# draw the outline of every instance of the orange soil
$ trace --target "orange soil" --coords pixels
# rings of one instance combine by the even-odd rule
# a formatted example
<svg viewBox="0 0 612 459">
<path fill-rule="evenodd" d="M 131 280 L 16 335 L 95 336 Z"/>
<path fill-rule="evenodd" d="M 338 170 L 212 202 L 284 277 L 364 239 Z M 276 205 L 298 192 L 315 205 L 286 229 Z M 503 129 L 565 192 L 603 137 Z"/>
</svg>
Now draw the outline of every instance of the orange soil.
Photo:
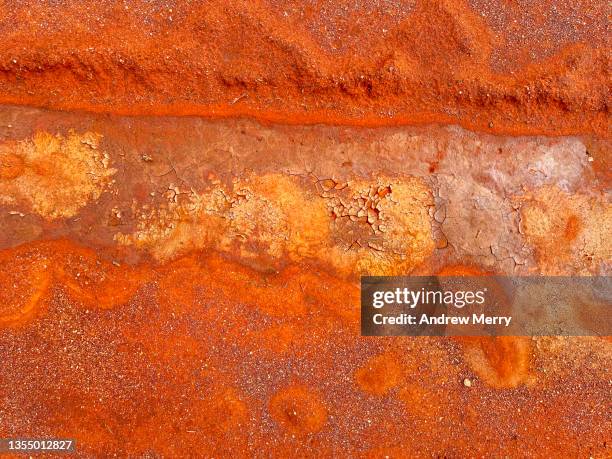
<svg viewBox="0 0 612 459">
<path fill-rule="evenodd" d="M 608 423 L 606 416 L 607 387 L 601 368 L 573 367 L 587 355 L 600 362 L 606 350 L 603 341 L 576 341 L 572 359 L 565 363 L 561 354 L 536 352 L 530 338 L 461 339 L 462 345 L 445 338 L 361 338 L 358 327 L 358 286 L 292 265 L 275 274 L 257 272 L 212 253 L 195 253 L 165 264 L 118 265 L 68 240 L 29 244 L 0 252 L 0 349 L 3 359 L 0 393 L 5 400 L 1 435 L 75 437 L 80 455 L 140 455 L 147 451 L 171 457 L 205 456 L 246 457 L 256 451 L 265 456 L 300 457 L 360 454 L 373 457 L 419 457 L 435 455 L 489 456 L 499 454 L 520 457 L 540 448 L 544 436 L 548 456 L 604 454 Z M 464 386 L 467 377 L 474 387 Z M 571 413 L 589 413 L 574 418 Z"/>
<path fill-rule="evenodd" d="M 263 120 L 287 123 L 325 123 L 367 125 L 451 123 L 489 132 L 515 134 L 607 134 L 610 102 L 606 2 L 591 0 L 572 2 L 508 2 L 500 0 L 375 2 L 266 0 L 196 4 L 174 1 L 65 1 L 59 6 L 33 0 L 2 3 L 0 22 L 0 103 L 124 114 L 231 116 L 251 116 Z"/>
<path fill-rule="evenodd" d="M 4 108 L 0 109 L 0 437 L 75 437 L 81 456 L 216 456 L 335 457 L 607 456 L 610 444 L 609 385 L 610 338 L 364 338 L 359 335 L 358 262 L 368 269 L 391 266 L 427 274 L 472 275 L 531 268 L 531 272 L 597 273 L 610 257 L 603 226 L 611 214 L 603 190 L 609 188 L 609 46 L 606 3 L 601 1 L 409 0 L 403 2 L 331 0 L 173 1 L 0 0 L 0 104 L 44 107 L 73 113 Z M 246 116 L 269 122 L 371 126 L 447 123 L 496 134 L 586 135 L 580 139 L 510 139 L 450 130 L 392 131 L 388 135 L 357 129 L 314 128 L 293 134 L 286 127 L 234 121 L 204 128 L 195 120 L 121 118 L 84 114 L 79 111 L 132 115 Z M 399 207 L 391 220 L 401 232 L 373 236 L 368 217 L 342 225 L 330 221 L 345 213 L 365 185 L 379 202 L 391 189 Z M 380 255 L 376 242 L 407 255 L 404 266 Z M 476 193 L 501 199 L 479 209 L 469 199 Z M 444 200 L 427 188 L 450 180 Z M 227 201 L 222 209 L 204 210 L 221 193 Z M 505 190 L 523 179 L 521 200 Z M 540 174 L 553 183 L 533 190 Z M 345 203 L 328 211 L 320 199 Z M 521 247 L 533 247 L 534 255 L 522 259 Z M 528 166 L 535 177 L 529 186 L 524 174 Z"/>
</svg>

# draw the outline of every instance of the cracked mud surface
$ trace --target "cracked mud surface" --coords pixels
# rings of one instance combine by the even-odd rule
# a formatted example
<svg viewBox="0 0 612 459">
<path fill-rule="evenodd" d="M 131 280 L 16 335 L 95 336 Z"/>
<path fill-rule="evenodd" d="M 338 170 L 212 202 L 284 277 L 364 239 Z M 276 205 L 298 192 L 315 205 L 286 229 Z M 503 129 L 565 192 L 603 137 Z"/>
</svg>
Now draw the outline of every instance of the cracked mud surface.
<svg viewBox="0 0 612 459">
<path fill-rule="evenodd" d="M 604 6 L 599 2 L 423 2 L 263 1 L 193 5 L 183 2 L 23 2 L 0 4 L 0 131 L 0 437 L 74 437 L 81 457 L 606 457 L 610 455 L 609 370 L 612 366 L 610 337 L 407 338 L 359 336 L 359 276 L 363 275 L 610 275 L 612 260 L 607 50 Z M 577 303 L 568 309 L 585 329 L 601 318 L 588 316 Z"/>
</svg>

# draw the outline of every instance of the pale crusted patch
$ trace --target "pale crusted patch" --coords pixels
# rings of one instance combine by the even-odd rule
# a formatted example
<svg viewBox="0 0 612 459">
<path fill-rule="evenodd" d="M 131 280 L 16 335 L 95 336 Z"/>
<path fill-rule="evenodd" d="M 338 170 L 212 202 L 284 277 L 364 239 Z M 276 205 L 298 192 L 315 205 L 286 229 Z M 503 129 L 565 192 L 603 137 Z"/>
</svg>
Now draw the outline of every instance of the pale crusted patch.
<svg viewBox="0 0 612 459">
<path fill-rule="evenodd" d="M 131 245 L 150 250 L 159 260 L 165 260 L 190 250 L 209 247 L 214 242 L 215 234 L 219 235 L 225 233 L 228 228 L 228 223 L 223 217 L 230 204 L 225 193 L 220 190 L 216 190 L 203 194 L 198 194 L 193 191 L 183 192 L 177 187 L 171 186 L 165 195 L 166 202 L 157 207 L 147 205 L 137 208 L 134 202 L 132 210 L 138 219 L 136 231 L 131 234 L 116 233 L 115 240 L 124 245 Z"/>
<path fill-rule="evenodd" d="M 612 207 L 606 201 L 581 194 L 568 194 L 555 187 L 543 187 L 529 194 L 515 198 L 521 204 L 521 229 L 527 240 L 537 249 L 539 266 L 544 274 L 561 275 L 571 268 L 570 272 L 579 274 L 596 273 L 606 264 L 612 262 L 612 243 L 609 236 L 612 231 Z"/>
<path fill-rule="evenodd" d="M 73 216 L 90 201 L 98 199 L 104 190 L 108 189 L 113 182 L 111 178 L 117 171 L 109 166 L 110 159 L 108 154 L 99 150 L 100 134 L 89 132 L 78 134 L 71 131 L 67 137 L 60 135 L 53 135 L 46 132 L 38 132 L 32 139 L 0 146 L 0 159 L 5 166 L 0 174 L 0 203 L 19 206 L 23 204 L 46 219 L 66 218 Z"/>
<path fill-rule="evenodd" d="M 235 249 L 240 257 L 277 260 L 285 256 L 294 261 L 305 259 L 319 259 L 345 273 L 394 273 L 407 272 L 425 260 L 434 250 L 428 211 L 433 202 L 429 189 L 421 179 L 414 178 L 389 180 L 374 184 L 359 181 L 343 188 L 338 196 L 309 187 L 294 177 L 278 174 L 268 174 L 261 176 L 253 176 L 235 182 L 229 190 L 219 185 L 201 193 L 184 192 L 173 187 L 167 195 L 167 202 L 158 208 L 133 209 L 138 217 L 137 230 L 134 234 L 117 234 L 115 238 L 121 243 L 150 249 L 158 259 L 167 259 L 187 250 L 211 248 L 223 251 Z"/>
<path fill-rule="evenodd" d="M 391 179 L 380 177 L 374 184 L 365 182 L 351 182 L 347 188 L 335 186 L 330 190 L 324 192 L 334 221 L 333 234 L 339 241 L 327 255 L 332 263 L 340 270 L 372 275 L 388 275 L 409 273 L 430 256 L 435 248 L 429 214 L 429 208 L 434 204 L 432 195 L 428 187 L 421 178 L 414 177 Z"/>
<path fill-rule="evenodd" d="M 257 208 L 266 212 L 253 214 L 249 205 L 243 204 L 236 207 L 235 216 L 235 221 L 243 222 L 247 219 L 252 219 L 259 228 L 259 240 L 269 244 L 273 254 L 282 255 L 282 249 L 286 250 L 291 259 L 296 260 L 317 256 L 328 244 L 330 219 L 327 212 L 325 204 L 313 193 L 307 192 L 294 178 L 279 174 L 271 174 L 258 177 L 254 177 L 244 186 L 251 191 L 258 201 Z"/>
<path fill-rule="evenodd" d="M 236 183 L 229 190 L 219 186 L 201 193 L 184 192 L 173 186 L 166 196 L 167 202 L 158 208 L 148 208 L 134 209 L 138 217 L 137 231 L 133 234 L 117 234 L 115 239 L 121 243 L 151 249 L 158 259 L 168 259 L 179 253 L 194 249 L 213 248 L 227 252 L 236 246 L 242 257 L 267 257 L 277 259 L 287 254 L 293 259 L 313 256 L 327 241 L 329 220 L 324 204 L 313 196 L 309 197 L 291 177 L 271 174 L 259 177 L 252 177 Z"/>
</svg>

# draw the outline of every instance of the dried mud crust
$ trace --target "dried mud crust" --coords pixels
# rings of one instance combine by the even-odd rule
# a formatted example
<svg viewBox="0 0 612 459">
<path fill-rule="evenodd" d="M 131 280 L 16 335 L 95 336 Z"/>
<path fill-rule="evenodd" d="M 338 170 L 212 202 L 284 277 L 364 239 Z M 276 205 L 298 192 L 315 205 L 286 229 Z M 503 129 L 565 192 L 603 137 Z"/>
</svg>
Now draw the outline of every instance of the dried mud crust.
<svg viewBox="0 0 612 459">
<path fill-rule="evenodd" d="M 607 134 L 609 122 L 609 46 L 606 2 L 593 0 L 493 2 L 476 0 L 391 1 L 214 1 L 205 3 L 172 1 L 68 1 L 57 3 L 22 0 L 0 4 L 0 103 L 128 114 L 198 115 L 224 117 L 249 115 L 259 119 L 287 123 L 323 123 L 373 125 L 417 124 L 433 122 L 450 123 L 487 132 L 514 134 Z"/>
<path fill-rule="evenodd" d="M 131 118 L 77 115 L 7 107 L 0 111 L 0 182 L 1 227 L 0 246 L 6 247 L 38 239 L 67 237 L 97 248 L 113 247 L 136 261 L 149 257 L 163 263 L 195 250 L 215 250 L 262 270 L 282 268 L 287 262 L 314 262 L 348 279 L 363 274 L 396 274 L 420 269 L 434 271 L 448 264 L 473 264 L 485 270 L 518 274 L 603 274 L 609 271 L 611 212 L 609 202 L 608 142 L 591 138 L 500 137 L 480 135 L 455 127 L 365 129 L 340 127 L 268 126 L 245 120 L 215 122 L 189 118 Z"/>
<path fill-rule="evenodd" d="M 73 437 L 82 455 L 190 457 L 195 450 L 206 456 L 330 457 L 339 455 L 371 457 L 492 456 L 605 456 L 609 453 L 608 370 L 611 365 L 610 338 L 363 338 L 359 332 L 359 274 L 481 275 L 486 274 L 610 274 L 609 139 L 590 137 L 501 137 L 474 133 L 458 127 L 380 128 L 263 125 L 249 120 L 206 121 L 200 118 L 124 117 L 52 112 L 28 108 L 0 108 L 0 360 L 0 436 Z M 574 308 L 575 318 L 587 328 L 592 319 Z"/>
</svg>

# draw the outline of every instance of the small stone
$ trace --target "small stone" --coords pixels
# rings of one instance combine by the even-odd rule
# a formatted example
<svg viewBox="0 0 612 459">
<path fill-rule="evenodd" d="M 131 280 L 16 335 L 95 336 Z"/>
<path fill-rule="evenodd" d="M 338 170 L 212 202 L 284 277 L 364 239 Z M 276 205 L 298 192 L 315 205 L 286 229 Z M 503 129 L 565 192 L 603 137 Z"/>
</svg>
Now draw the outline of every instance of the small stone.
<svg viewBox="0 0 612 459">
<path fill-rule="evenodd" d="M 463 382 L 464 386 L 466 387 L 470 387 L 472 386 L 472 382 L 469 378 L 465 378 Z"/>
</svg>

